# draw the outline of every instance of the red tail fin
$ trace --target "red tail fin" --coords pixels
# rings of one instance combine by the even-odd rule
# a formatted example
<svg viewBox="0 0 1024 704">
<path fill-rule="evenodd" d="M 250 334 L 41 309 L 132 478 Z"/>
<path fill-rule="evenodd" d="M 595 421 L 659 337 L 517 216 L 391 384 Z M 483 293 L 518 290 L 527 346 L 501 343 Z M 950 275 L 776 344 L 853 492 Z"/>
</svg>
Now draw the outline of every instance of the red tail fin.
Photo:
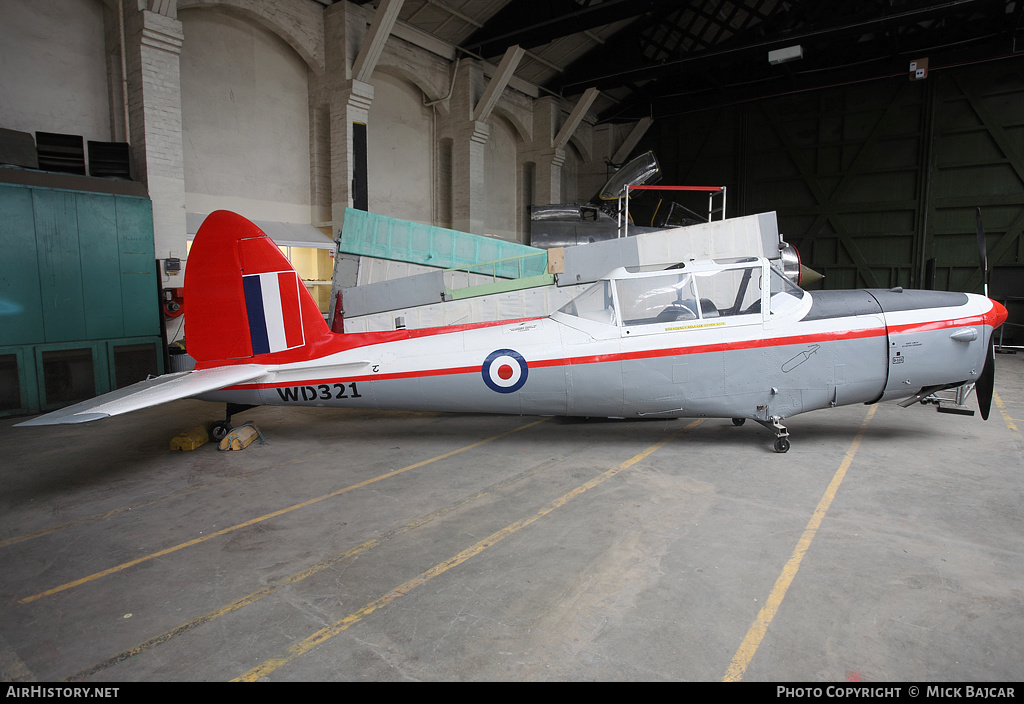
<svg viewBox="0 0 1024 704">
<path fill-rule="evenodd" d="M 253 223 L 231 211 L 216 211 L 208 216 L 197 233 L 188 257 L 185 278 L 185 327 L 188 353 L 203 367 L 205 362 L 237 360 L 284 363 L 308 359 L 313 345 L 332 335 L 317 306 L 294 270 L 275 243 Z"/>
</svg>

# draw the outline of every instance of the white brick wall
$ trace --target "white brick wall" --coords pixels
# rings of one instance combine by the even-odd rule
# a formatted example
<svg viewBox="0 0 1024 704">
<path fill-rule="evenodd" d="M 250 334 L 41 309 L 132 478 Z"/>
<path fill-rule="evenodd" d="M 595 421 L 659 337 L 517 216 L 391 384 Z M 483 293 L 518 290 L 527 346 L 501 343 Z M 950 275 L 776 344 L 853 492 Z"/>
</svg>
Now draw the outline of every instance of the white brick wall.
<svg viewBox="0 0 1024 704">
<path fill-rule="evenodd" d="M 372 90 L 350 83 L 351 66 L 372 18 L 373 6 L 339 2 L 327 8 L 309 0 L 148 0 L 143 3 L 125 2 L 129 119 L 136 176 L 148 184 L 154 208 L 157 249 L 161 256 L 184 253 L 185 159 L 181 92 L 180 53 L 189 36 L 177 13 L 198 9 L 252 24 L 272 33 L 298 55 L 307 68 L 308 94 L 308 168 L 302 169 L 302 179 L 308 178 L 308 196 L 288 205 L 303 207 L 311 222 L 340 224 L 341 215 L 351 196 L 351 123 L 356 120 L 386 122 L 390 119 L 384 106 L 374 110 Z M 430 125 L 422 131 L 433 136 L 434 147 L 420 151 L 432 160 L 434 204 L 431 210 L 453 227 L 480 232 L 495 199 L 482 187 L 489 169 L 506 167 L 487 163 L 487 159 L 508 158 L 506 149 L 486 149 L 495 124 L 471 122 L 470 115 L 489 80 L 478 61 L 461 59 L 453 95 L 447 99 L 455 66 L 451 59 L 391 36 L 376 68 L 417 87 L 426 102 L 436 102 L 425 113 Z M 507 167 L 522 175 L 524 162 L 536 163 L 534 191 L 536 200 L 556 200 L 566 167 L 559 166 L 564 156 L 551 149 L 551 138 L 572 106 L 554 97 L 534 98 L 506 87 L 490 120 L 506 119 L 514 128 L 515 162 Z M 124 117 L 116 10 L 105 4 L 102 30 L 83 22 L 82 31 L 105 33 L 97 42 L 108 52 L 102 70 L 108 93 L 98 104 L 109 106 L 106 131 L 114 138 L 122 138 Z M 585 120 L 573 138 L 573 164 L 582 155 L 578 173 L 589 183 L 571 191 L 592 192 L 591 182 L 604 173 L 603 161 L 628 133 L 628 128 L 595 128 Z M 443 159 L 438 158 L 441 140 L 448 140 Z M 11 30 L 0 24 L 0 43 Z M 251 62 L 261 57 L 245 56 L 238 61 Z"/>
<path fill-rule="evenodd" d="M 179 57 L 184 36 L 179 20 L 147 10 L 128 14 L 126 18 L 126 62 L 128 75 L 131 137 L 137 177 L 146 181 L 153 204 L 155 250 L 158 258 L 185 257 L 184 168 L 182 145 L 181 100 L 179 69 Z M 169 286 L 181 285 L 180 281 L 166 281 Z"/>
</svg>

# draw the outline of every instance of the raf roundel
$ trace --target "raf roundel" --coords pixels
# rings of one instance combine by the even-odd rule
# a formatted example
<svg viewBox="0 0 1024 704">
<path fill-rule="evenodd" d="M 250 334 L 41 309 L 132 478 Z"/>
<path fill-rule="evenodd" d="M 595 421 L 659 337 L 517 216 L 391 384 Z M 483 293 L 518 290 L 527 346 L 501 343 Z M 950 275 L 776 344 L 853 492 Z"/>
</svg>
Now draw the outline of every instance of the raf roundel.
<svg viewBox="0 0 1024 704">
<path fill-rule="evenodd" d="M 528 375 L 528 366 L 526 360 L 516 351 L 509 349 L 501 349 L 493 352 L 486 358 L 482 366 L 482 376 L 485 384 L 494 391 L 501 393 L 511 393 L 520 389 L 526 382 Z"/>
</svg>

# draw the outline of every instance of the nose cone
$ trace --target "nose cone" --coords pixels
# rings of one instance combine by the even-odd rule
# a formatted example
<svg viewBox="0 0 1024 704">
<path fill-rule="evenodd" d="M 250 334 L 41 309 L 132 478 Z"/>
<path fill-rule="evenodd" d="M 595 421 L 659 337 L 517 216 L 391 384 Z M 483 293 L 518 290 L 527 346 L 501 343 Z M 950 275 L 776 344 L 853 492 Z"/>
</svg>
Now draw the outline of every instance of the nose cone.
<svg viewBox="0 0 1024 704">
<path fill-rule="evenodd" d="M 989 299 L 993 307 L 984 315 L 984 321 L 986 325 L 990 325 L 993 329 L 998 328 L 1008 318 L 1008 313 L 1005 307 L 997 301 Z"/>
</svg>

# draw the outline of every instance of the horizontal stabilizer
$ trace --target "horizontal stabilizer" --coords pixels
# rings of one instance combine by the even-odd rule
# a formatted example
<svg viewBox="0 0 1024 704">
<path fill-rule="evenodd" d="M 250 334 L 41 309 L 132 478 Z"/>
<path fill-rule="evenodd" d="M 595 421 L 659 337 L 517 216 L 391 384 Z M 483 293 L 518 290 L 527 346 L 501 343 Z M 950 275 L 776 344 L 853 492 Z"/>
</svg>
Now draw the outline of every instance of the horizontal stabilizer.
<svg viewBox="0 0 1024 704">
<path fill-rule="evenodd" d="M 71 406 L 16 424 L 22 426 L 69 424 L 85 422 L 157 405 L 174 400 L 185 398 L 256 379 L 265 373 L 264 365 L 251 364 L 220 367 L 169 374 L 149 379 Z"/>
</svg>

